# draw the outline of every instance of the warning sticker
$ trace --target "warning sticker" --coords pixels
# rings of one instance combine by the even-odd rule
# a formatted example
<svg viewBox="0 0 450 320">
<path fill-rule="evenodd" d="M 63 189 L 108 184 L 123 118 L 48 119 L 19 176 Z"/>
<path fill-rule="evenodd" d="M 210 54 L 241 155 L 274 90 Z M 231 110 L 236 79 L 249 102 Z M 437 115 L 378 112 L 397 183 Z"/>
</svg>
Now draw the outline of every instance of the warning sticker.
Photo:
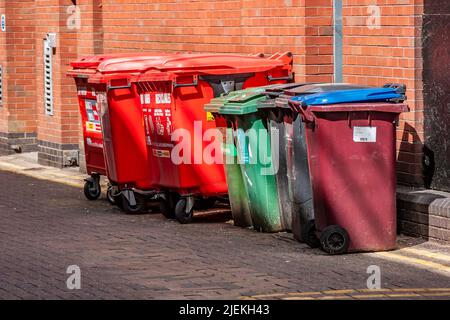
<svg viewBox="0 0 450 320">
<path fill-rule="evenodd" d="M 214 115 L 210 112 L 207 112 L 207 121 L 215 121 Z"/>
<path fill-rule="evenodd" d="M 354 127 L 353 130 L 353 140 L 354 142 L 365 143 L 371 143 L 376 142 L 377 139 L 376 134 L 377 134 L 376 127 Z"/>
<path fill-rule="evenodd" d="M 87 121 L 86 124 L 86 131 L 93 132 L 101 132 L 101 127 L 100 123 L 91 122 Z"/>
<path fill-rule="evenodd" d="M 86 127 L 86 131 L 93 132 L 101 132 L 101 128 L 100 117 L 97 107 L 97 102 L 96 100 L 86 99 L 85 101 L 85 105 L 87 121 L 85 123 Z"/>
<path fill-rule="evenodd" d="M 169 150 L 163 150 L 157 149 L 153 149 L 153 155 L 157 157 L 164 158 L 170 158 L 170 154 Z"/>
</svg>

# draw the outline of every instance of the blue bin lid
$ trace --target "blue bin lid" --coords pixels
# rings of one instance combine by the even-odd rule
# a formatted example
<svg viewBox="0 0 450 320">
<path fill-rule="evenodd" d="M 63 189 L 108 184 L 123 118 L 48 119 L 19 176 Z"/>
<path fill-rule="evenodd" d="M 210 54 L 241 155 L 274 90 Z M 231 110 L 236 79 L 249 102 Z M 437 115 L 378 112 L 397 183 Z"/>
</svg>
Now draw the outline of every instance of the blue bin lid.
<svg viewBox="0 0 450 320">
<path fill-rule="evenodd" d="M 369 88 L 365 89 L 341 90 L 332 91 L 308 95 L 304 95 L 293 97 L 290 101 L 299 102 L 304 106 L 321 105 L 327 105 L 344 103 L 383 102 L 402 102 L 407 98 L 402 94 L 398 93 L 395 88 Z"/>
</svg>

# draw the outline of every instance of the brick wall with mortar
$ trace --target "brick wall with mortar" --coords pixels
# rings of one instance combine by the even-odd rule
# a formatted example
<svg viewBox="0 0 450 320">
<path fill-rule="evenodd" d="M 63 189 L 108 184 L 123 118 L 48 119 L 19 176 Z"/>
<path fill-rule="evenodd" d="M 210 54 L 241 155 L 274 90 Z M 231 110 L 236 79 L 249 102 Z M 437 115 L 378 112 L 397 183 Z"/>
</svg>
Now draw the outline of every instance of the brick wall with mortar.
<svg viewBox="0 0 450 320">
<path fill-rule="evenodd" d="M 1 32 L 0 43 L 2 74 L 2 103 L 0 107 L 0 154 L 10 154 L 16 152 L 27 152 L 36 150 L 36 130 L 37 126 L 36 115 L 36 95 L 35 72 L 36 68 L 34 35 L 35 29 L 34 0 L 14 1 L 3 0 L 0 5 L 5 18 L 6 26 Z"/>
<path fill-rule="evenodd" d="M 397 165 L 398 179 L 399 183 L 417 186 L 423 185 L 422 165 L 423 113 L 421 38 L 423 5 L 422 1 L 412 0 L 350 0 L 346 0 L 343 8 L 344 24 L 344 80 L 348 82 L 380 86 L 389 82 L 405 83 L 408 89 L 407 94 L 411 112 L 403 114 L 397 132 L 397 144 L 399 152 Z"/>
<path fill-rule="evenodd" d="M 181 51 L 204 52 L 249 53 L 260 52 L 270 54 L 279 51 L 292 51 L 295 56 L 295 69 L 298 81 L 332 81 L 332 0 L 244 0 L 212 1 L 118 1 L 103 1 L 102 9 L 105 53 L 142 50 L 149 51 Z"/>
<path fill-rule="evenodd" d="M 69 29 L 67 26 L 68 14 L 66 9 L 74 3 L 70 0 L 35 0 L 36 16 L 36 21 L 46 21 L 36 25 L 36 63 L 37 69 L 36 84 L 39 89 L 37 93 L 38 117 L 38 145 L 39 149 L 38 158 L 39 163 L 59 167 L 69 164 L 69 159 L 78 157 L 79 139 L 79 117 L 77 103 L 78 103 L 72 79 L 69 79 L 66 75 L 70 62 L 78 57 L 77 48 L 77 34 L 76 29 Z M 44 39 L 48 33 L 56 33 L 57 37 L 56 46 L 51 57 L 53 66 L 53 104 L 54 108 L 53 115 L 47 115 L 44 111 L 44 66 L 43 62 Z"/>
<path fill-rule="evenodd" d="M 6 50 L 6 32 L 0 31 L 0 65 L 2 69 L 2 73 L 1 77 L 2 83 L 1 93 L 2 97 L 0 104 L 0 155 L 7 152 L 3 150 L 7 144 L 2 140 L 2 136 L 4 136 L 8 129 L 7 108 L 6 110 L 7 96 L 7 83 L 5 80 L 5 73 L 7 57 Z M 5 14 L 5 0 L 0 0 L 0 13 Z"/>
</svg>

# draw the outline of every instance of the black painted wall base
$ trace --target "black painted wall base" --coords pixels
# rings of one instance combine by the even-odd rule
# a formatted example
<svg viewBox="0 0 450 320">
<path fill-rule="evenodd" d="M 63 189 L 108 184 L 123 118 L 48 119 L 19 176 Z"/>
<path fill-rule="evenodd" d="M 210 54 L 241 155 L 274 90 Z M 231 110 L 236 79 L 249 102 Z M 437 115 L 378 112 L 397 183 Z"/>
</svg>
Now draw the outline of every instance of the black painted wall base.
<svg viewBox="0 0 450 320">
<path fill-rule="evenodd" d="M 0 155 L 8 155 L 18 153 L 32 152 L 37 151 L 37 133 L 6 133 L 0 132 Z"/>
<path fill-rule="evenodd" d="M 61 144 L 40 140 L 38 140 L 38 163 L 42 165 L 51 166 L 59 168 L 67 167 L 72 166 L 78 166 L 79 162 L 79 148 L 78 144 Z"/>
</svg>

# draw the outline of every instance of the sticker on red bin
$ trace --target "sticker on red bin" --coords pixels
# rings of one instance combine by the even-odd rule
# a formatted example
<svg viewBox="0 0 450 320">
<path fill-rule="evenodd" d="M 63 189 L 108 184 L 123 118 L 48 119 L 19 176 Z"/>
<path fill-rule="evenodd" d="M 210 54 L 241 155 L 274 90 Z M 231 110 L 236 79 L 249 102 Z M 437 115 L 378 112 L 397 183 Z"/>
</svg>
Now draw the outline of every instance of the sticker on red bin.
<svg viewBox="0 0 450 320">
<path fill-rule="evenodd" d="M 171 106 L 171 94 L 166 92 L 144 92 L 140 94 L 140 101 L 142 106 L 143 116 L 143 121 L 145 129 L 147 145 L 156 145 L 160 143 L 169 143 L 171 140 L 171 136 L 173 129 Z"/>
<path fill-rule="evenodd" d="M 97 101 L 95 100 L 86 99 L 85 102 L 85 106 L 87 118 L 87 120 L 85 124 L 86 126 L 86 131 L 93 132 L 101 132 L 100 116 L 97 107 Z"/>
<path fill-rule="evenodd" d="M 155 95 L 156 104 L 170 104 L 171 102 L 171 94 L 169 93 L 159 93 Z"/>
<path fill-rule="evenodd" d="M 354 127 L 353 130 L 353 140 L 354 142 L 365 143 L 372 143 L 376 142 L 377 138 L 376 136 L 377 132 L 376 127 Z"/>
<path fill-rule="evenodd" d="M 140 97 L 141 103 L 142 105 L 146 104 L 150 104 L 151 102 L 151 97 L 150 93 L 144 93 L 146 94 L 141 94 Z"/>
<path fill-rule="evenodd" d="M 168 150 L 153 149 L 153 154 L 155 157 L 166 158 L 170 158 L 170 151 Z"/>
</svg>

